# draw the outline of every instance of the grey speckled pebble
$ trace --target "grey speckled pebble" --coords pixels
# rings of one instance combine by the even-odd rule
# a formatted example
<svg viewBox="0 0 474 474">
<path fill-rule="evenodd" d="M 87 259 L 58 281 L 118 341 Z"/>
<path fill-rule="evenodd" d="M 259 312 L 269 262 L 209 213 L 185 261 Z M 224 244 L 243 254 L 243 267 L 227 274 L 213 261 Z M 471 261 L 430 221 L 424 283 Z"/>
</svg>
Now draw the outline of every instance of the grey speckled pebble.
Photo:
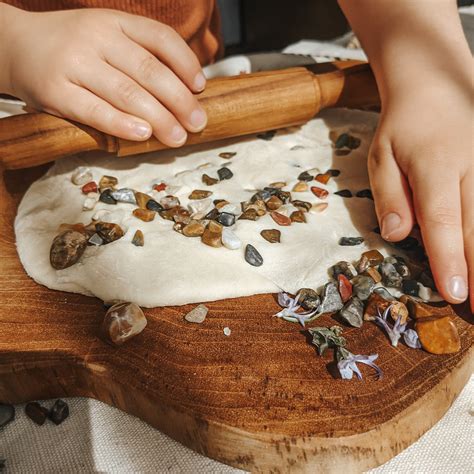
<svg viewBox="0 0 474 474">
<path fill-rule="evenodd" d="M 358 328 L 362 326 L 363 322 L 363 318 L 364 304 L 360 299 L 356 297 L 352 297 L 339 312 L 340 317 L 346 322 L 350 325 Z"/>
<path fill-rule="evenodd" d="M 245 249 L 245 259 L 250 265 L 258 267 L 262 265 L 263 263 L 263 259 L 262 257 L 255 247 L 254 247 L 250 244 L 248 244 Z"/>
<path fill-rule="evenodd" d="M 322 294 L 322 302 L 319 308 L 319 313 L 326 313 L 339 311 L 343 307 L 343 303 L 336 284 L 333 282 L 328 282 L 324 287 Z"/>
<path fill-rule="evenodd" d="M 375 284 L 374 280 L 370 277 L 362 275 L 358 275 L 360 276 L 355 277 L 351 282 L 353 286 L 353 293 L 361 300 L 367 300 L 372 292 L 374 288 Z"/>
<path fill-rule="evenodd" d="M 401 288 L 402 284 L 402 277 L 397 271 L 393 264 L 386 261 L 379 266 L 379 272 L 381 273 L 382 279 L 383 284 L 388 287 Z"/>
<path fill-rule="evenodd" d="M 129 188 L 121 188 L 123 189 L 115 190 L 111 191 L 110 194 L 116 201 L 125 203 L 136 204 L 135 191 Z"/>
<path fill-rule="evenodd" d="M 201 304 L 199 304 L 199 305 L 185 315 L 185 320 L 191 323 L 195 323 L 200 324 L 204 322 L 208 313 L 208 309 L 205 305 Z"/>
</svg>

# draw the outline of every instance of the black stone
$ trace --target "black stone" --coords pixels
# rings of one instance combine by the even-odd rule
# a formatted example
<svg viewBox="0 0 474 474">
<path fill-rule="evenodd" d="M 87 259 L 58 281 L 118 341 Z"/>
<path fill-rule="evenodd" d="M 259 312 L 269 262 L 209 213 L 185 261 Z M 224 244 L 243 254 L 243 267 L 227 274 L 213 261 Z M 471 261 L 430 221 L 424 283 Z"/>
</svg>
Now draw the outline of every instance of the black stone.
<svg viewBox="0 0 474 474">
<path fill-rule="evenodd" d="M 362 301 L 358 297 L 354 296 L 349 300 L 339 312 L 339 316 L 346 322 L 351 326 L 359 328 L 363 325 L 363 317 L 364 305 Z"/>
<path fill-rule="evenodd" d="M 218 176 L 221 181 L 230 179 L 233 177 L 233 173 L 232 172 L 229 168 L 225 167 L 221 167 L 217 172 Z"/>
<path fill-rule="evenodd" d="M 409 236 L 404 239 L 398 242 L 395 242 L 393 245 L 398 248 L 408 251 L 413 250 L 419 246 L 419 243 L 417 239 L 411 236 Z"/>
<path fill-rule="evenodd" d="M 313 180 L 314 178 L 314 176 L 310 175 L 307 171 L 303 171 L 298 177 L 298 180 L 308 182 Z"/>
<path fill-rule="evenodd" d="M 255 247 L 248 243 L 245 249 L 245 259 L 250 265 L 258 267 L 262 265 L 263 263 L 263 259 L 262 257 Z"/>
<path fill-rule="evenodd" d="M 354 246 L 362 244 L 364 242 L 364 238 L 362 237 L 341 237 L 339 241 L 339 245 L 344 246 Z"/>
<path fill-rule="evenodd" d="M 2 428 L 11 422 L 15 419 L 15 409 L 13 405 L 9 404 L 0 404 L 0 428 Z"/>
<path fill-rule="evenodd" d="M 330 169 L 326 171 L 326 174 L 330 174 L 333 177 L 338 177 L 341 173 L 341 171 L 337 169 Z"/>
<path fill-rule="evenodd" d="M 330 313 L 339 311 L 343 307 L 343 303 L 339 292 L 337 286 L 334 282 L 328 282 L 324 287 L 322 294 L 322 302 L 319 308 L 319 313 Z"/>
<path fill-rule="evenodd" d="M 425 286 L 430 288 L 435 291 L 437 291 L 437 289 L 431 272 L 428 268 L 427 270 L 422 271 L 420 275 L 419 276 L 419 281 Z"/>
<path fill-rule="evenodd" d="M 390 287 L 401 288 L 402 284 L 402 277 L 397 271 L 395 267 L 392 263 L 387 262 L 383 262 L 379 267 L 379 271 L 382 277 L 382 281 L 384 285 Z"/>
<path fill-rule="evenodd" d="M 150 199 L 146 204 L 146 208 L 149 210 L 157 212 L 160 212 L 164 210 L 163 206 L 153 199 Z"/>
<path fill-rule="evenodd" d="M 277 194 L 279 191 L 279 189 L 277 188 L 267 186 L 263 188 L 263 192 L 268 193 L 272 196 L 277 195 Z"/>
<path fill-rule="evenodd" d="M 347 189 L 345 189 L 338 191 L 334 192 L 334 194 L 345 198 L 349 198 L 353 197 L 352 193 L 351 191 Z"/>
<path fill-rule="evenodd" d="M 344 261 L 339 261 L 332 267 L 331 268 L 331 272 L 334 279 L 337 280 L 339 274 L 343 274 L 348 280 L 350 280 L 356 276 L 357 276 L 357 272 L 352 264 L 348 262 Z"/>
<path fill-rule="evenodd" d="M 364 301 L 368 299 L 373 291 L 375 286 L 374 280 L 370 276 L 359 275 L 351 280 L 353 287 L 353 294 L 357 296 L 360 300 Z"/>
<path fill-rule="evenodd" d="M 376 226 L 378 227 L 376 227 L 371 231 L 373 232 L 380 235 L 381 233 L 380 227 Z"/>
<path fill-rule="evenodd" d="M 66 402 L 63 401 L 63 400 L 57 399 L 53 406 L 49 412 L 49 416 L 50 420 L 57 425 L 61 424 L 69 415 L 69 408 Z"/>
<path fill-rule="evenodd" d="M 287 191 L 278 190 L 278 191 L 276 194 L 277 197 L 284 203 L 288 203 L 291 198 L 291 193 Z"/>
<path fill-rule="evenodd" d="M 352 150 L 356 149 L 360 146 L 361 142 L 361 140 L 355 136 L 349 135 L 349 139 L 347 144 L 346 146 Z"/>
<path fill-rule="evenodd" d="M 305 309 L 310 311 L 315 310 L 319 307 L 320 303 L 320 298 L 316 291 L 312 289 L 308 288 L 303 288 L 298 291 L 299 298 L 298 299 L 298 303 Z"/>
<path fill-rule="evenodd" d="M 258 134 L 257 133 L 257 138 L 267 141 L 271 141 L 276 134 L 276 130 L 271 130 Z"/>
<path fill-rule="evenodd" d="M 216 220 L 221 224 L 226 227 L 229 227 L 235 224 L 235 219 L 236 221 L 235 215 L 228 213 L 224 212 L 219 214 Z"/>
<path fill-rule="evenodd" d="M 395 270 L 396 269 L 400 276 L 404 279 L 408 279 L 412 276 L 410 270 L 406 264 L 406 263 L 399 261 L 397 257 L 398 262 L 394 263 Z"/>
<path fill-rule="evenodd" d="M 99 199 L 101 201 L 107 204 L 113 204 L 113 205 L 117 204 L 117 200 L 113 198 L 111 194 L 112 190 L 111 189 L 107 188 L 100 194 Z"/>
<path fill-rule="evenodd" d="M 367 198 L 373 200 L 373 195 L 371 190 L 369 189 L 366 189 L 359 191 L 356 193 L 356 197 L 363 198 Z"/>
<path fill-rule="evenodd" d="M 29 402 L 25 407 L 25 412 L 28 417 L 34 422 L 38 425 L 43 425 L 48 417 L 49 411 L 48 409 L 42 406 L 37 402 Z"/>
<path fill-rule="evenodd" d="M 406 279 L 408 280 L 403 280 L 402 285 L 402 290 L 404 294 L 411 296 L 418 296 L 419 290 L 418 282 L 414 280 L 410 280 Z"/>
<path fill-rule="evenodd" d="M 345 133 L 341 133 L 343 134 L 339 135 L 335 142 L 335 148 L 338 149 L 346 147 L 348 147 L 349 141 L 350 141 L 350 137 L 349 134 Z"/>
<path fill-rule="evenodd" d="M 218 216 L 219 218 L 219 213 L 218 209 L 214 208 L 205 215 L 204 219 L 207 220 L 217 220 Z"/>
<path fill-rule="evenodd" d="M 256 201 L 261 200 L 265 201 L 269 199 L 272 195 L 276 194 L 276 192 L 272 194 L 273 193 L 267 190 L 270 189 L 276 189 L 274 188 L 268 188 L 265 190 L 261 190 L 256 193 L 251 197 L 250 202 L 253 203 Z"/>
</svg>

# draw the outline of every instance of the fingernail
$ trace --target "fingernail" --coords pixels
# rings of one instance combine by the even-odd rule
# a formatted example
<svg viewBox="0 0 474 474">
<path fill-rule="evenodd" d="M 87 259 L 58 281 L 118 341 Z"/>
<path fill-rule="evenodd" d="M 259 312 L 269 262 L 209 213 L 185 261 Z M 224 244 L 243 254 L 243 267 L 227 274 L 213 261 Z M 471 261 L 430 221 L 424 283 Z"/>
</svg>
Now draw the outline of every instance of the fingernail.
<svg viewBox="0 0 474 474">
<path fill-rule="evenodd" d="M 464 278 L 458 275 L 451 277 L 448 283 L 448 291 L 452 298 L 460 301 L 464 301 L 468 295 L 468 290 L 466 282 Z"/>
<path fill-rule="evenodd" d="M 181 126 L 177 125 L 175 125 L 172 130 L 171 134 L 171 138 L 175 143 L 179 144 L 185 141 L 187 136 L 186 132 Z"/>
<path fill-rule="evenodd" d="M 134 134 L 139 138 L 146 138 L 151 135 L 151 128 L 149 124 L 142 122 L 134 122 L 132 125 L 132 129 Z"/>
<path fill-rule="evenodd" d="M 385 240 L 389 239 L 391 234 L 398 230 L 401 224 L 401 219 L 399 215 L 395 213 L 389 213 L 383 218 L 382 223 L 382 236 Z"/>
<path fill-rule="evenodd" d="M 199 108 L 197 108 L 191 113 L 190 118 L 190 122 L 193 127 L 197 129 L 201 129 L 202 128 L 206 125 L 207 119 L 206 113 L 205 113 L 203 109 Z"/>
<path fill-rule="evenodd" d="M 206 79 L 202 72 L 199 72 L 195 77 L 194 82 L 194 86 L 197 91 L 202 91 L 205 87 L 206 83 Z"/>
</svg>

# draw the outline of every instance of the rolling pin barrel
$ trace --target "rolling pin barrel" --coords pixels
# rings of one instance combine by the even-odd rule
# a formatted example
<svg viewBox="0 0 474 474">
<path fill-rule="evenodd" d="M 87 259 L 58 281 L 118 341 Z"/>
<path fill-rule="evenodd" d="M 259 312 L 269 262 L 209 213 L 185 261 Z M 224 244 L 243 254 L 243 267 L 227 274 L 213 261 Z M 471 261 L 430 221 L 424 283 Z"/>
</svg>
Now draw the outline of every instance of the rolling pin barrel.
<svg viewBox="0 0 474 474">
<path fill-rule="evenodd" d="M 321 108 L 332 106 L 353 106 L 370 105 L 377 102 L 377 90 L 369 65 L 350 62 L 335 62 L 308 68 L 293 68 L 285 70 L 266 72 L 209 80 L 205 91 L 197 97 L 207 113 L 208 123 L 203 131 L 189 135 L 186 144 L 197 144 L 305 123 L 317 114 Z M 25 168 L 41 164 L 76 153 L 100 150 L 123 156 L 159 150 L 167 147 L 153 137 L 143 142 L 130 141 L 112 137 L 89 127 L 44 113 L 34 113 L 14 116 L 0 120 L 0 163 L 7 169 Z"/>
</svg>

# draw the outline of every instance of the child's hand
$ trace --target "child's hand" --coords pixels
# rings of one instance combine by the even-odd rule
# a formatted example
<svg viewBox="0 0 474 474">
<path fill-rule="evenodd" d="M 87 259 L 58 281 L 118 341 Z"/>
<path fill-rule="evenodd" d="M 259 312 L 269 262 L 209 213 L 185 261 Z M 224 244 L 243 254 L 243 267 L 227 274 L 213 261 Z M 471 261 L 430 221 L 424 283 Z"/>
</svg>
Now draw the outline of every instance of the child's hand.
<svg viewBox="0 0 474 474">
<path fill-rule="evenodd" d="M 451 83 L 438 83 L 434 82 L 416 90 L 396 93 L 388 100 L 372 145 L 369 160 L 369 173 L 382 235 L 386 240 L 397 241 L 407 236 L 416 220 L 420 226 L 425 246 L 438 289 L 448 302 L 457 303 L 464 301 L 468 295 L 468 272 L 470 276 L 471 304 L 474 304 L 474 188 L 472 126 L 473 113 L 469 91 Z"/>
<path fill-rule="evenodd" d="M 198 59 L 180 36 L 170 27 L 150 19 L 110 10 L 91 9 L 41 13 L 30 13 L 4 6 L 7 19 L 6 58 L 1 59 L 0 67 L 7 67 L 2 76 L 7 78 L 4 92 L 19 97 L 32 107 L 86 124 L 112 135 L 132 140 L 145 140 L 152 134 L 168 146 L 178 146 L 184 143 L 187 130 L 193 132 L 201 130 L 206 124 L 206 115 L 193 94 L 202 90 L 206 84 Z"/>
</svg>

